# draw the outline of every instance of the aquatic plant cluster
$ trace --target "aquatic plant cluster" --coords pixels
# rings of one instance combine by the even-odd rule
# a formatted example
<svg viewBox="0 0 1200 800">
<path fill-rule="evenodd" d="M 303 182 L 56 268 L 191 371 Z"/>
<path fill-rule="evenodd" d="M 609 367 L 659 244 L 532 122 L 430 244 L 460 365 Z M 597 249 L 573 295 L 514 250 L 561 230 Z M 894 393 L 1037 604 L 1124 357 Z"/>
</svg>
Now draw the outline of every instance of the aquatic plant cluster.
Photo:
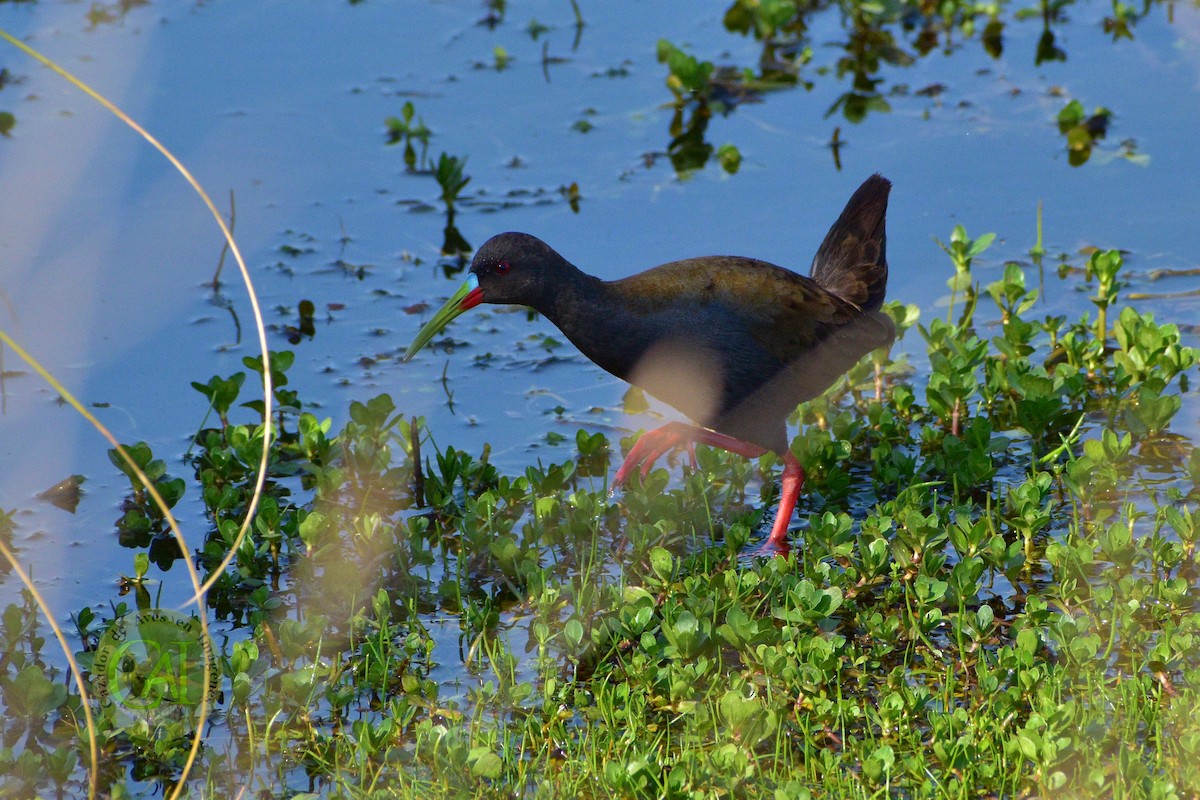
<svg viewBox="0 0 1200 800">
<path fill-rule="evenodd" d="M 82 683 L 65 671 L 33 593 L 0 612 L 0 796 L 280 796 L 958 797 L 1051 795 L 1165 798 L 1200 796 L 1200 653 L 1197 609 L 1200 453 L 1178 429 L 1199 356 L 1178 327 L 1149 313 L 1124 291 L 1128 273 L 1117 249 L 1048 258 L 1039 239 L 1021 263 L 980 264 L 994 237 L 957 228 L 942 245 L 951 263 L 946 311 L 886 305 L 904 344 L 868 356 L 827 394 L 796 409 L 791 449 L 809 476 L 787 558 L 748 558 L 776 501 L 777 457 L 749 461 L 705 446 L 608 496 L 613 463 L 634 441 L 579 429 L 573 456 L 505 475 L 488 451 L 467 452 L 385 394 L 350 405 L 338 431 L 320 403 L 289 386 L 294 352 L 244 359 L 245 370 L 191 384 L 212 407 L 181 468 L 138 441 L 111 456 L 130 484 L 114 527 L 132 559 L 117 603 L 79 607 L 71 617 Z M 730 175 L 742 164 L 736 145 L 706 142 L 708 120 L 824 71 L 851 84 L 827 112 L 856 123 L 903 93 L 878 71 L 971 39 L 997 58 L 1004 48 L 1006 4 L 840 3 L 848 39 L 833 65 L 814 67 L 808 15 L 826 6 L 787 0 L 735 0 L 724 15 L 727 30 L 763 42 L 757 66 L 716 65 L 665 39 L 657 47 L 672 105 L 667 156 L 679 174 L 716 162 Z M 385 125 L 406 169 L 435 178 L 446 213 L 442 253 L 460 258 L 472 249 L 455 224 L 456 211 L 512 201 L 467 196 L 466 156 L 430 155 L 431 130 L 410 101 Z M 1072 166 L 1084 164 L 1106 136 L 1112 111 L 1066 98 L 1056 120 Z M 162 606 L 162 585 L 193 564 L 213 587 L 203 596 L 210 633 Z M 1011 14 L 1043 22 L 1036 62 L 1065 58 L 1055 32 L 1071 3 L 1055 0 Z M 1043 286 L 1085 290 L 1093 308 L 1077 317 L 1047 315 Z M 205 521 L 204 539 L 182 547 L 171 533 L 171 512 L 186 500 Z M 1104 29 L 1122 39 L 1150 9 L 1115 2 Z M 533 198 L 579 208 L 580 188 L 573 182 Z M 11 551 L 19 511 L 0 508 L 0 544 Z M 288 339 L 312 338 L 314 306 L 308 301 Z M 270 377 L 273 410 L 247 390 Z M 265 442 L 270 444 L 262 496 L 253 500 Z M 512 57 L 498 46 L 487 69 L 510 69 Z M 0 109 L 0 135 L 12 131 L 17 117 Z M 502 19 L 506 3 L 491 0 L 488 13 Z M 591 131 L 586 111 L 571 134 Z"/>
<path fill-rule="evenodd" d="M 1200 455 L 1169 429 L 1197 357 L 1176 328 L 1119 301 L 1121 256 L 1108 250 L 1056 266 L 1062 279 L 1092 287 L 1095 318 L 1037 317 L 1039 291 L 1026 285 L 1034 264 L 1010 263 L 982 289 L 972 263 L 991 238 L 971 239 L 960 227 L 946 246 L 955 266 L 948 316 L 921 322 L 914 307 L 886 306 L 902 335 L 923 337 L 931 366 L 927 379 L 882 352 L 865 360 L 830 393 L 797 409 L 802 428 L 791 447 L 810 476 L 789 558 L 745 559 L 772 499 L 773 455 L 753 463 L 703 446 L 677 483 L 660 467 L 614 502 L 605 492 L 615 442 L 580 430 L 575 459 L 504 476 L 481 454 L 446 446 L 384 395 L 350 406 L 350 421 L 336 434 L 286 385 L 291 353 L 273 353 L 276 412 L 266 491 L 250 532 L 206 599 L 213 620 L 228 631 L 215 646 L 220 695 L 187 784 L 189 795 L 234 796 L 243 786 L 272 793 L 313 790 L 338 796 L 431 795 L 803 796 L 888 790 L 916 797 L 1078 793 L 1140 797 L 1188 796 L 1200 789 L 1196 591 L 1200 513 L 1192 508 Z M 86 731 L 75 686 L 58 679 L 32 601 L 3 611 L 0 695 L 10 724 L 0 754 L 0 780 L 19 793 L 78 793 L 86 782 Z M 143 444 L 130 448 L 167 497 L 197 487 L 212 527 L 195 554 L 202 569 L 214 569 L 234 542 L 268 425 L 237 420 L 261 411 L 261 401 L 237 404 L 246 373 L 194 385 L 210 399 L 218 424 L 199 433 L 188 479 L 170 477 Z M 101 711 L 96 723 L 102 789 L 118 797 L 139 782 L 173 784 L 188 758 L 195 719 L 186 714 L 154 719 Z M 181 555 L 135 483 L 118 526 L 138 539 L 130 606 L 75 614 L 86 669 L 114 621 L 155 606 L 146 577 L 150 552 L 163 570 Z"/>
<path fill-rule="evenodd" d="M 727 172 L 736 173 L 741 157 L 735 145 L 727 143 L 716 149 L 705 139 L 713 115 L 727 115 L 741 104 L 760 101 L 765 93 L 799 87 L 811 89 L 818 76 L 834 78 L 848 86 L 827 109 L 825 117 L 839 117 L 852 125 L 862 122 L 870 113 L 890 113 L 894 100 L 912 94 L 935 99 L 948 88 L 938 82 L 913 91 L 904 83 L 890 83 L 886 68 L 909 67 L 933 53 L 949 53 L 969 42 L 981 46 L 991 59 L 999 61 L 1004 53 L 1011 23 L 1040 19 L 1043 27 L 1031 57 L 1035 65 L 1068 59 L 1056 30 L 1067 21 L 1072 0 L 1045 1 L 1010 12 L 1005 3 L 838 3 L 845 38 L 831 64 L 819 58 L 824 45 L 812 32 L 816 17 L 827 5 L 796 0 L 737 0 L 728 7 L 723 19 L 727 31 L 749 37 L 763 43 L 757 64 L 719 64 L 699 58 L 666 39 L 659 41 L 657 57 L 669 69 L 666 83 L 675 100 L 667 156 L 679 173 L 702 167 L 712 155 Z M 1067 98 L 1057 120 L 1059 131 L 1065 138 L 1069 165 L 1083 166 L 1108 132 L 1112 111 L 1099 106 L 1089 116 L 1078 98 Z M 1154 4 L 1133 5 L 1117 2 L 1103 21 L 1103 30 L 1115 40 L 1130 39 L 1139 20 L 1154 10 Z M 1126 138 L 1114 153 L 1139 164 L 1146 159 L 1133 138 Z M 840 165 L 841 129 L 837 126 L 829 143 L 835 162 Z"/>
</svg>

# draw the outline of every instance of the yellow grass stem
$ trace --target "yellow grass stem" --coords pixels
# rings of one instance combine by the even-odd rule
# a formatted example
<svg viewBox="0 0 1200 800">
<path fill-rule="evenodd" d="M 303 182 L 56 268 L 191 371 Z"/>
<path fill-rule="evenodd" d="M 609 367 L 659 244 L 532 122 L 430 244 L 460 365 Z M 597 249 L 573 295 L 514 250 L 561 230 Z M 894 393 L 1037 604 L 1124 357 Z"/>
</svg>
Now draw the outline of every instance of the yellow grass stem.
<svg viewBox="0 0 1200 800">
<path fill-rule="evenodd" d="M 165 146 L 109 100 L 53 61 L 0 28 L 0 37 L 55 72 L 112 113 L 154 147 L 172 164 L 199 196 L 215 220 L 238 266 L 245 284 L 255 320 L 262 355 L 264 404 L 263 411 L 263 448 L 254 490 L 239 532 L 223 561 L 213 571 L 209 580 L 202 585 L 190 558 L 184 559 L 195 593 L 189 601 L 197 603 L 200 612 L 198 616 L 204 636 L 210 639 L 203 597 L 232 561 L 252 522 L 264 485 L 269 453 L 273 395 L 268 346 L 262 314 L 249 272 L 232 233 L 211 199 L 191 173 Z M 179 544 L 182 552 L 187 554 L 188 547 L 175 519 L 152 483 L 108 430 L 45 369 L 4 332 L 0 330 L 0 339 L 29 364 L 74 408 L 111 442 L 121 457 L 135 473 L 162 512 Z M 87 715 L 92 752 L 92 767 L 89 796 L 94 798 L 97 778 L 95 732 L 82 682 L 66 643 L 51 614 L 39 597 L 39 603 L 59 638 L 76 677 Z M 202 702 L 191 750 L 170 798 L 179 798 L 197 755 L 208 710 L 207 694 Z M 204 680 L 208 686 L 213 666 L 205 651 Z M 12 561 L 11 555 L 5 549 L 4 554 Z"/>
<path fill-rule="evenodd" d="M 106 438 L 114 447 L 122 459 L 137 476 L 166 520 L 183 554 L 189 553 L 188 545 L 172 513 L 153 483 L 108 429 L 42 365 L 0 329 L 0 341 L 11 349 L 43 378 L 70 405 Z M 207 693 L 200 704 L 200 712 L 191 749 L 175 791 L 171 794 L 171 800 L 177 798 L 185 785 L 184 781 L 196 758 L 207 713 Z M 202 597 L 206 590 L 201 585 L 191 558 L 186 557 L 182 559 L 196 593 L 194 597 Z M 50 611 L 39 599 L 39 604 L 59 638 L 69 661 L 74 662 L 66 643 L 55 623 Z M 205 647 L 204 674 L 204 685 L 208 686 L 214 666 Z M 204 606 L 200 605 L 199 619 L 204 636 L 211 641 Z M 72 669 L 80 688 L 81 698 L 87 710 L 87 698 L 76 668 Z M 89 739 L 94 739 L 90 709 L 88 709 Z M 15 566 L 15 562 L 5 548 L 4 553 Z M 33 584 L 23 578 L 27 586 L 34 591 Z M 93 783 L 97 765 L 93 759 Z"/>
<path fill-rule="evenodd" d="M 86 725 L 91 769 L 89 773 L 89 800 L 94 800 L 97 791 L 98 773 L 98 749 L 96 741 L 96 731 L 90 705 L 90 701 L 81 672 L 63 632 L 55 620 L 50 608 L 28 575 L 5 544 L 0 540 L 0 552 L 8 562 L 21 581 L 30 592 L 55 635 L 68 662 L 69 668 L 78 688 Z"/>
<path fill-rule="evenodd" d="M 185 166 L 159 141 L 108 99 L 47 57 L 0 28 L 0 37 L 58 74 L 112 113 L 160 152 L 177 170 L 200 197 L 219 227 L 242 275 L 253 312 L 262 355 L 264 400 L 263 423 L 265 427 L 262 452 L 253 493 L 238 534 L 224 559 L 212 572 L 211 577 L 199 587 L 190 602 L 200 603 L 202 595 L 207 592 L 233 560 L 253 520 L 265 481 L 271 437 L 271 419 L 273 411 L 273 391 L 265 326 L 255 290 L 240 250 L 228 226 L 208 194 Z"/>
</svg>

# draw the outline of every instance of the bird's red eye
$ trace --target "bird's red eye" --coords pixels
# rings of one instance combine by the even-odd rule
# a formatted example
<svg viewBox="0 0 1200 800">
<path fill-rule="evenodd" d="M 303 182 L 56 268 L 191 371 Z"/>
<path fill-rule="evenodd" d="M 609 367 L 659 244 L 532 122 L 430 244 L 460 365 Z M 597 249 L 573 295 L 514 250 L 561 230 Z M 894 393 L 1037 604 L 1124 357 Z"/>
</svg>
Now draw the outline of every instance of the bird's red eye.
<svg viewBox="0 0 1200 800">
<path fill-rule="evenodd" d="M 500 260 L 496 265 L 496 273 L 502 275 L 507 273 L 511 269 L 511 264 L 506 260 Z"/>
</svg>

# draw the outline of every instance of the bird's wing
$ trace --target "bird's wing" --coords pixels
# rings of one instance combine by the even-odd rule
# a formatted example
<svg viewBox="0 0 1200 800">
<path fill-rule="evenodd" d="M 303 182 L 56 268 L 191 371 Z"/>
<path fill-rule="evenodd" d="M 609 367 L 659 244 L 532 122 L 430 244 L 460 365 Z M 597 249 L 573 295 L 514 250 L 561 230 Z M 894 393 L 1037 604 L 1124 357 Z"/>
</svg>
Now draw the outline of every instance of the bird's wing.
<svg viewBox="0 0 1200 800">
<path fill-rule="evenodd" d="M 827 291 L 810 279 L 797 275 L 781 284 L 777 294 L 751 323 L 748 330 L 760 344 L 785 363 L 821 358 L 840 374 L 847 370 L 865 354 L 890 343 L 896 332 L 890 318 L 878 312 L 867 312 Z"/>
<path fill-rule="evenodd" d="M 798 403 L 819 395 L 869 351 L 887 344 L 894 338 L 894 327 L 886 314 L 864 311 L 824 289 L 812 279 L 768 263 L 745 258 L 719 256 L 673 262 L 610 284 L 622 297 L 621 309 L 658 333 L 650 337 L 668 345 L 654 364 L 668 379 L 654 383 L 632 369 L 627 377 L 704 425 L 772 449 L 786 446 L 782 418 Z"/>
<path fill-rule="evenodd" d="M 645 314 L 677 312 L 681 309 L 707 310 L 720 309 L 716 316 L 722 319 L 725 337 L 745 336 L 751 339 L 741 346 L 758 346 L 784 366 L 811 352 L 821 342 L 833 336 L 845 347 L 858 352 L 854 359 L 892 341 L 894 328 L 884 315 L 867 312 L 829 292 L 812 279 L 767 262 L 735 256 L 711 256 L 668 263 L 617 282 L 628 300 Z"/>
</svg>

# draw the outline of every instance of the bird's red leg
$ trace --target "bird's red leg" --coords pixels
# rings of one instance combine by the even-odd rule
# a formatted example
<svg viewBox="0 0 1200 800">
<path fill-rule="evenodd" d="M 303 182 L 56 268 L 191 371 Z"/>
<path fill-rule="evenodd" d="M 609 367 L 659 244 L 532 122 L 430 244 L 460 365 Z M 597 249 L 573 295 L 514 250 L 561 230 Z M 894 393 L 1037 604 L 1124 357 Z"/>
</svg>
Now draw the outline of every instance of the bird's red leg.
<svg viewBox="0 0 1200 800">
<path fill-rule="evenodd" d="M 640 465 L 643 478 L 648 474 L 656 460 L 670 450 L 686 444 L 692 453 L 695 443 L 708 444 L 751 459 L 760 456 L 766 452 L 765 448 L 704 428 L 676 421 L 642 434 L 613 478 L 613 489 L 622 486 L 634 469 Z"/>
<path fill-rule="evenodd" d="M 767 449 L 761 446 L 748 442 L 705 428 L 694 426 L 685 426 L 687 430 L 688 440 L 695 443 L 710 445 L 747 458 L 756 458 L 766 453 Z"/>
<path fill-rule="evenodd" d="M 789 449 L 784 455 L 784 467 L 780 500 L 772 530 L 762 549 L 769 554 L 786 555 L 788 551 L 787 536 L 789 523 L 793 514 L 805 476 L 802 467 Z"/>
<path fill-rule="evenodd" d="M 632 471 L 640 466 L 643 477 L 647 475 L 656 460 L 671 449 L 687 444 L 690 450 L 696 442 L 712 446 L 749 458 L 756 458 L 767 452 L 766 448 L 709 429 L 678 422 L 672 422 L 645 433 L 636 442 L 614 478 L 613 490 L 623 485 Z M 788 529 L 805 477 L 801 465 L 789 449 L 783 455 L 784 466 L 780 501 L 770 535 L 763 545 L 763 552 L 774 555 L 786 555 L 788 551 L 787 537 Z"/>
<path fill-rule="evenodd" d="M 780 500 L 770 535 L 761 548 L 764 554 L 786 556 L 790 550 L 787 541 L 788 528 L 805 478 L 803 469 L 789 448 L 782 454 L 784 465 Z M 766 449 L 754 444 L 746 442 L 704 428 L 691 428 L 695 433 L 694 441 L 718 447 L 749 458 L 755 458 L 765 453 Z"/>
</svg>

